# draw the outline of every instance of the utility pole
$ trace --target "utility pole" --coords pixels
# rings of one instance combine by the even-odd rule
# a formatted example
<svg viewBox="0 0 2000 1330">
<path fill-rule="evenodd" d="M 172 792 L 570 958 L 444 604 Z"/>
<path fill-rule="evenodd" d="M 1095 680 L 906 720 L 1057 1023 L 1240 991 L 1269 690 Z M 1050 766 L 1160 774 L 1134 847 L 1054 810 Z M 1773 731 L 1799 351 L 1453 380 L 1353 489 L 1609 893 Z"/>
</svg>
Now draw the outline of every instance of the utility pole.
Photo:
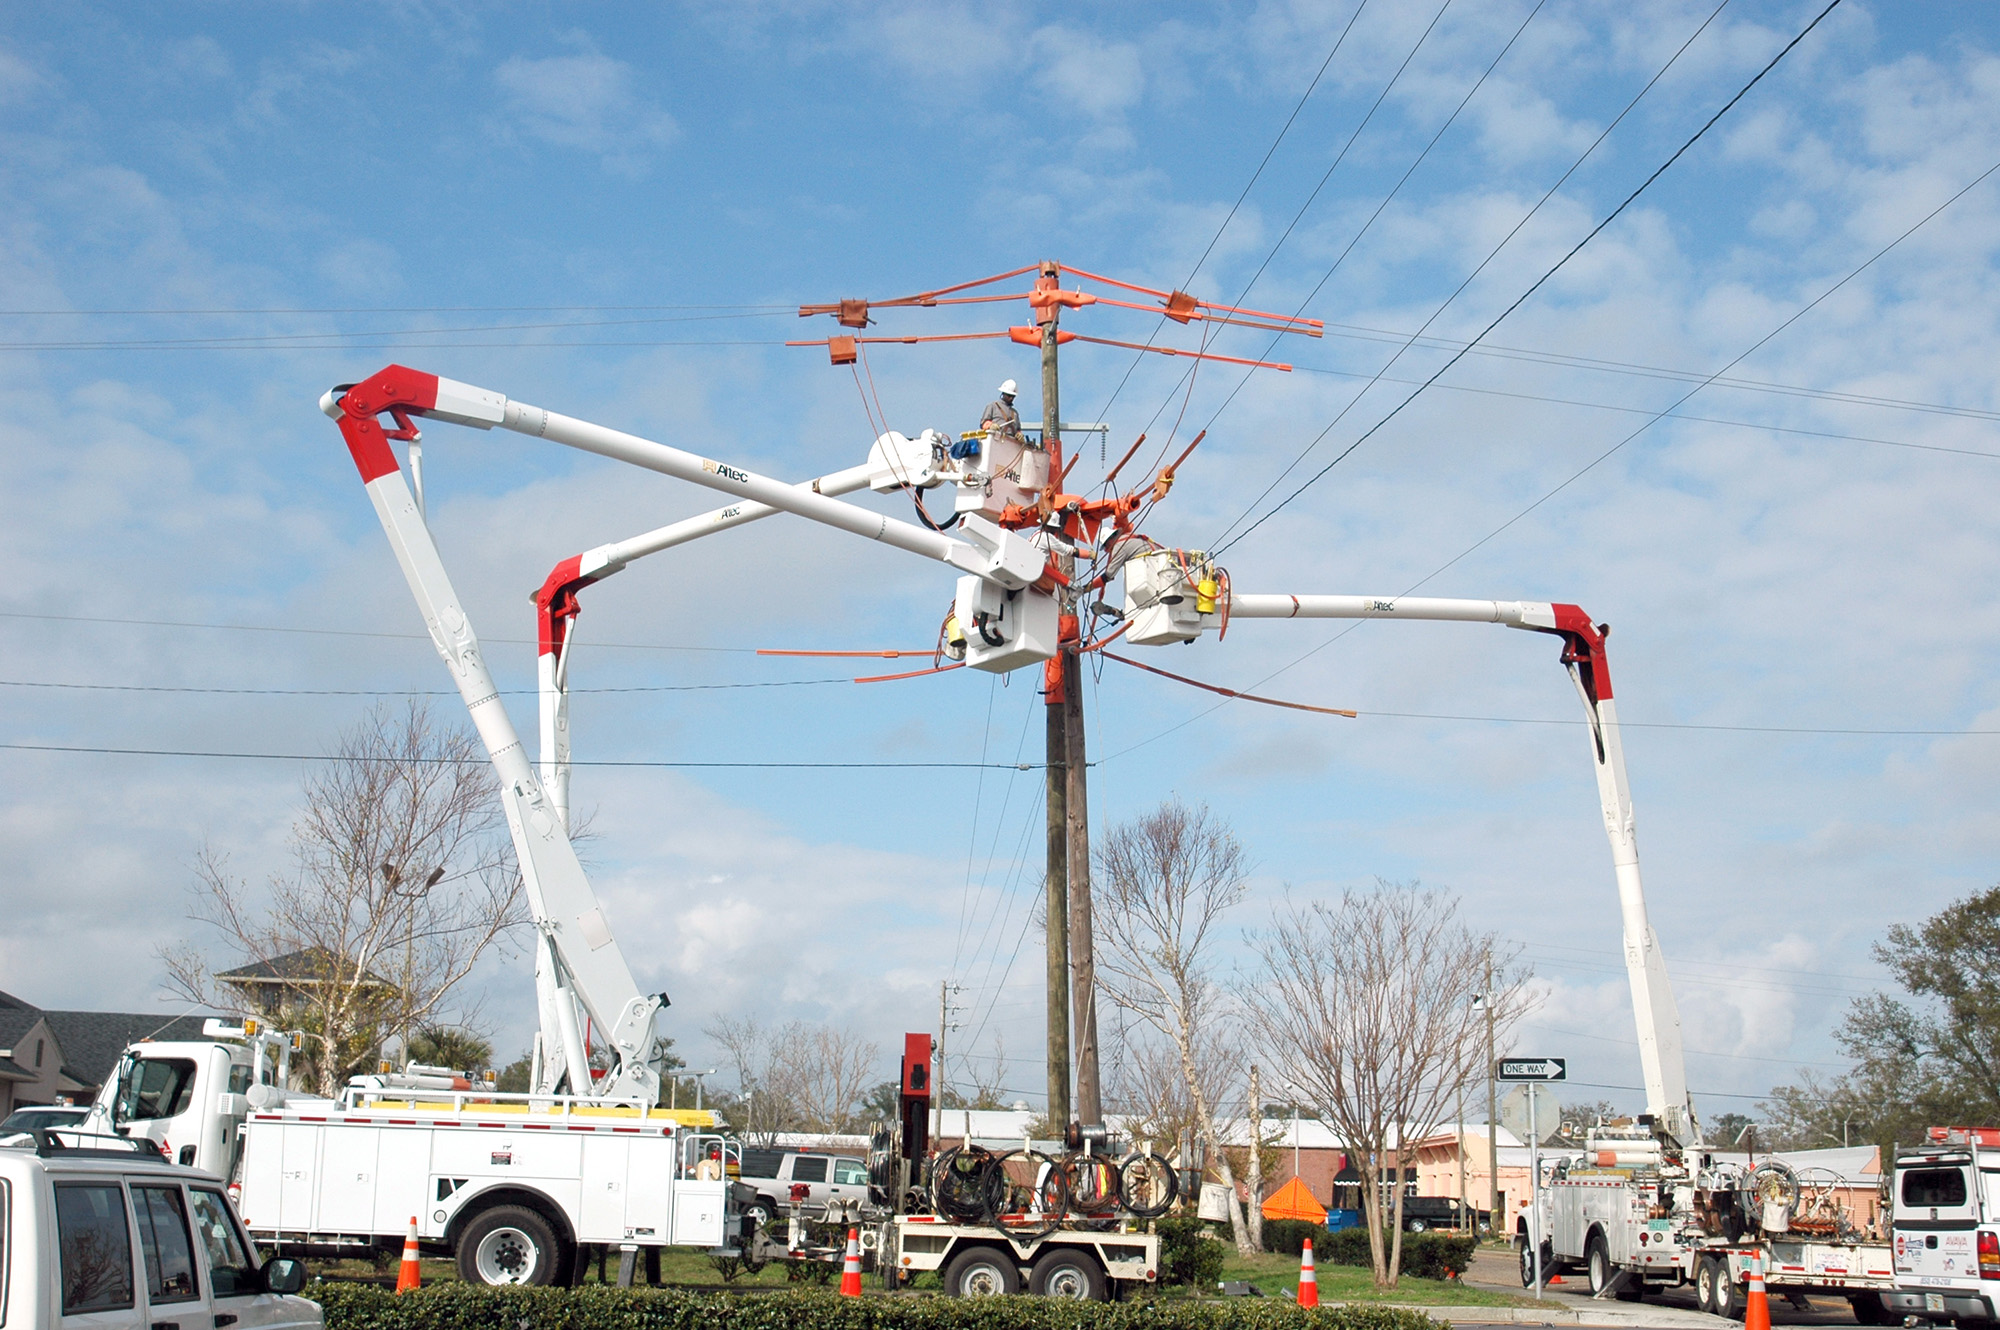
<svg viewBox="0 0 2000 1330">
<path fill-rule="evenodd" d="M 1075 654 L 1061 650 L 1045 670 L 1046 723 L 1047 857 L 1046 877 L 1047 1009 L 1047 1117 L 1059 1135 L 1071 1119 L 1070 1072 L 1071 1038 L 1070 900 L 1072 751 L 1066 702 Z M 1061 463 L 1057 305 L 1041 307 L 1042 440 L 1052 489 L 1060 479 Z M 1059 268 L 1047 260 L 1041 266 L 1036 290 L 1052 289 L 1059 284 Z M 1074 597 L 1064 594 L 1059 611 L 1074 623 Z M 1057 559 L 1066 576 L 1073 567 L 1073 559 Z"/>
<path fill-rule="evenodd" d="M 935 1048 L 935 1062 L 931 1083 L 931 1095 L 935 1116 L 934 1130 L 930 1133 L 933 1140 L 942 1135 L 942 1114 L 944 1110 L 945 1070 L 945 1040 L 947 1032 L 957 1027 L 951 1022 L 952 1007 L 949 994 L 962 989 L 946 980 L 940 980 L 940 1018 Z"/>
<path fill-rule="evenodd" d="M 1489 1197 L 1489 1226 L 1496 1237 L 1502 1232 L 1497 1171 L 1497 1110 L 1495 1030 L 1495 1015 L 1492 989 L 1493 985 L 1492 951 L 1489 945 L 1486 957 L 1484 985 L 1482 995 L 1486 1018 L 1486 1046 Z"/>
<path fill-rule="evenodd" d="M 1249 1194 L 1248 1228 L 1253 1249 L 1262 1250 L 1263 1232 L 1263 1179 L 1261 1157 L 1263 1108 L 1259 1072 L 1256 1063 L 1249 1066 L 1248 1088 L 1249 1152 L 1246 1169 Z"/>
</svg>

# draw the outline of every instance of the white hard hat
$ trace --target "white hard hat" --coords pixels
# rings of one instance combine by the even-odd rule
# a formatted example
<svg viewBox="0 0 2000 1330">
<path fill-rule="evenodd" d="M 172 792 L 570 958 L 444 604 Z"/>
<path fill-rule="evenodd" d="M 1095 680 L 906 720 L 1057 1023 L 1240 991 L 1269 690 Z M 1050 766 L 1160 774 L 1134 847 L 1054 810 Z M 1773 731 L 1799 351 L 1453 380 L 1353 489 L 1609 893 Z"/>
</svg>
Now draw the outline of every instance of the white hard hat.
<svg viewBox="0 0 2000 1330">
<path fill-rule="evenodd" d="M 1000 385 L 998 390 L 1001 395 L 1006 396 L 1012 396 L 1017 394 L 1017 386 L 1016 381 L 1012 379 L 1007 379 Z"/>
</svg>

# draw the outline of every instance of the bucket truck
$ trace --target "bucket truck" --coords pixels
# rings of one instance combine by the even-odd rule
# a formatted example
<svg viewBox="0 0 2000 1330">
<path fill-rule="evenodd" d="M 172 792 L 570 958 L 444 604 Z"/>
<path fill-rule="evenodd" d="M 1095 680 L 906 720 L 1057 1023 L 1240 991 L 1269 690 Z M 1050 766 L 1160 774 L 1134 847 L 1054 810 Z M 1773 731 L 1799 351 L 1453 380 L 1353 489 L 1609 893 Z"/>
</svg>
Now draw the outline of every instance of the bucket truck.
<svg viewBox="0 0 2000 1330">
<path fill-rule="evenodd" d="M 1239 620 L 1284 619 L 1402 620 L 1490 623 L 1559 637 L 1560 657 L 1586 713 L 1588 743 L 1619 896 L 1626 969 L 1634 1010 L 1648 1110 L 1632 1126 L 1593 1128 L 1580 1155 L 1557 1162 L 1538 1199 L 1515 1221 L 1524 1285 L 1536 1283 L 1538 1233 L 1541 1273 L 1582 1268 L 1594 1295 L 1634 1299 L 1647 1290 L 1692 1283 L 1702 1310 L 1740 1315 L 1750 1263 L 1760 1260 L 1769 1286 L 1781 1293 L 1825 1292 L 1848 1297 L 1864 1324 L 1884 1315 L 1881 1294 L 1895 1286 L 1890 1248 L 1863 1235 L 1839 1212 L 1805 1212 L 1797 1179 L 1781 1163 L 1756 1166 L 1717 1158 L 1704 1140 L 1687 1086 L 1680 1019 L 1661 950 L 1648 918 L 1638 857 L 1635 822 L 1606 650 L 1610 630 L 1574 604 L 1387 596 L 1253 594 L 1234 591 L 1227 573 L 1203 552 L 1141 547 L 1131 541 L 1113 550 L 1105 578 L 1123 570 L 1123 639 L 1138 646 L 1187 642 Z"/>
</svg>

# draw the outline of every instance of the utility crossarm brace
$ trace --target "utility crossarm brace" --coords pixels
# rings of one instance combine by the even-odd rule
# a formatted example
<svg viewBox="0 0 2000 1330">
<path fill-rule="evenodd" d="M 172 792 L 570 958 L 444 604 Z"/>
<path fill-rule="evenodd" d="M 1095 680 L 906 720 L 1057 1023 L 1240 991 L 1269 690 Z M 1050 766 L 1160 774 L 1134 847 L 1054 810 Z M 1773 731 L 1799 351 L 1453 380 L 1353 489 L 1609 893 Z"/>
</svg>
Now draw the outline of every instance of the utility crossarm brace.
<svg viewBox="0 0 2000 1330">
<path fill-rule="evenodd" d="M 1632 996 L 1648 1106 L 1658 1134 L 1680 1147 L 1699 1149 L 1700 1131 L 1687 1090 L 1681 1023 L 1663 957 L 1648 918 L 1637 851 L 1635 819 L 1605 649 L 1608 625 L 1596 625 L 1574 604 L 1434 598 L 1248 594 L 1230 592 L 1227 602 L 1228 619 L 1389 619 L 1492 623 L 1559 636 L 1564 644 L 1561 658 L 1585 707 L 1604 824 L 1610 842 L 1620 901 L 1625 961 Z"/>
</svg>

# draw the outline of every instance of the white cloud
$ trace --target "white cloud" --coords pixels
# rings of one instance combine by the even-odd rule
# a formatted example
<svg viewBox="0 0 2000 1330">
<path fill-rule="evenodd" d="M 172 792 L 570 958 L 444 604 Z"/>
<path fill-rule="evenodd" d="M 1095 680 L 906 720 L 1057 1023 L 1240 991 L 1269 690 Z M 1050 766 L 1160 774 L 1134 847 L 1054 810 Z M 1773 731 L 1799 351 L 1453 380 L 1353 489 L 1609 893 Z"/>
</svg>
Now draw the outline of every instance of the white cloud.
<svg viewBox="0 0 2000 1330">
<path fill-rule="evenodd" d="M 597 156 L 607 168 L 629 175 L 643 170 L 660 149 L 678 139 L 680 131 L 673 117 L 640 92 L 637 73 L 631 65 L 579 43 L 585 48 L 574 54 L 534 58 L 516 55 L 499 65 L 493 75 L 507 109 L 506 124 L 527 136 L 557 147 L 575 149 Z"/>
</svg>

